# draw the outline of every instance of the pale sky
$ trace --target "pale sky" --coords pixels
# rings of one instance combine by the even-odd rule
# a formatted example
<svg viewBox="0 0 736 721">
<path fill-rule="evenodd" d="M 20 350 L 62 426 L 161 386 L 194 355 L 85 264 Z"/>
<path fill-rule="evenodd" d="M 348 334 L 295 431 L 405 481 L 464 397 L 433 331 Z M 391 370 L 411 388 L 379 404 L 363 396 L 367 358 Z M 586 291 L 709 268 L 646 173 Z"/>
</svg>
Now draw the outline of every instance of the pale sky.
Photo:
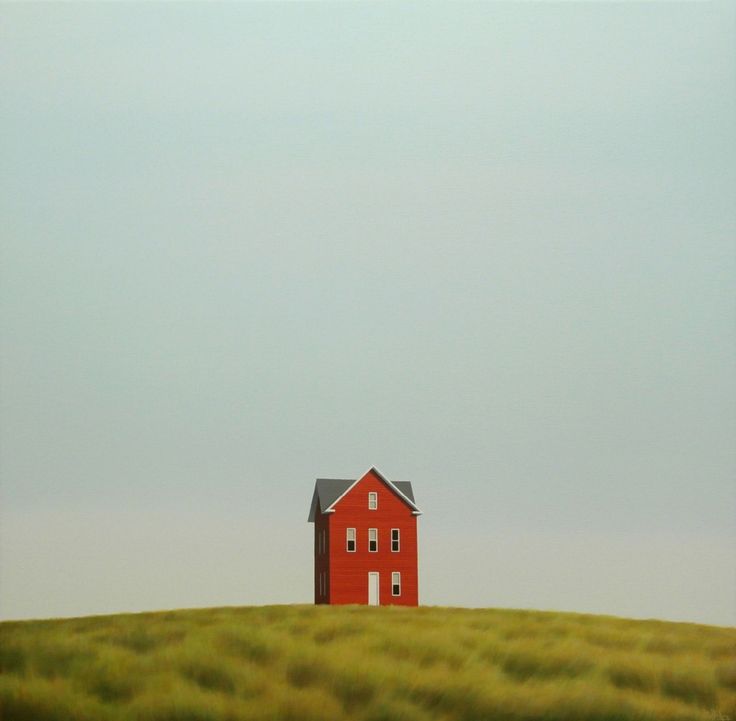
<svg viewBox="0 0 736 721">
<path fill-rule="evenodd" d="M 0 458 L 0 618 L 25 618 L 201 606 L 311 602 L 313 529 L 306 520 L 315 477 L 355 477 L 373 464 L 392 479 L 412 481 L 420 508 L 420 601 L 425 604 L 553 609 L 736 624 L 736 203 L 736 4 L 717 3 L 332 4 L 0 4 L 0 216 L 2 220 Z"/>
</svg>

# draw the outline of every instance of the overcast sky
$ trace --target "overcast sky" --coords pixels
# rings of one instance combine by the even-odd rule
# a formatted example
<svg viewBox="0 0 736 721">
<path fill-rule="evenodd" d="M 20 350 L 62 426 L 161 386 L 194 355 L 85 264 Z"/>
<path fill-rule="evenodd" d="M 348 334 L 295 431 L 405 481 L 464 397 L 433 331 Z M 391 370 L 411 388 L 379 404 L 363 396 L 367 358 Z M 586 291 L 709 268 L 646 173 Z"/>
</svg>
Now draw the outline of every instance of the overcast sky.
<svg viewBox="0 0 736 721">
<path fill-rule="evenodd" d="M 0 5 L 0 214 L 2 218 L 0 618 L 22 618 L 215 605 L 311 602 L 313 529 L 306 521 L 315 477 L 355 477 L 374 464 L 391 479 L 412 481 L 420 508 L 420 601 L 427 604 L 555 609 L 736 624 L 736 300 L 736 5 L 716 3 L 666 4 L 157 4 Z"/>
</svg>

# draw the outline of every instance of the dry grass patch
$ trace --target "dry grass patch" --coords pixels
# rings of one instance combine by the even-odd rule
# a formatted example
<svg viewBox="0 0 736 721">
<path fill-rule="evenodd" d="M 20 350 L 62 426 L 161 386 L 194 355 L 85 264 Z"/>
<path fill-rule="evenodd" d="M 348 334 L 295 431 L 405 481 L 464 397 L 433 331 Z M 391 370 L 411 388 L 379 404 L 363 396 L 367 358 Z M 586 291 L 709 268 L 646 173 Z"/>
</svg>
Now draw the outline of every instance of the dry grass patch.
<svg viewBox="0 0 736 721">
<path fill-rule="evenodd" d="M 652 692 L 657 689 L 659 682 L 659 664 L 648 658 L 632 654 L 614 657 L 606 665 L 606 673 L 612 684 L 619 688 L 630 689 L 643 692 Z"/>
<path fill-rule="evenodd" d="M 684 667 L 673 667 L 665 669 L 662 673 L 660 682 L 662 691 L 665 695 L 682 700 L 688 703 L 707 708 L 714 708 L 717 702 L 717 693 L 715 675 L 712 668 L 702 668 L 696 659 L 692 659 L 691 664 Z"/>
</svg>

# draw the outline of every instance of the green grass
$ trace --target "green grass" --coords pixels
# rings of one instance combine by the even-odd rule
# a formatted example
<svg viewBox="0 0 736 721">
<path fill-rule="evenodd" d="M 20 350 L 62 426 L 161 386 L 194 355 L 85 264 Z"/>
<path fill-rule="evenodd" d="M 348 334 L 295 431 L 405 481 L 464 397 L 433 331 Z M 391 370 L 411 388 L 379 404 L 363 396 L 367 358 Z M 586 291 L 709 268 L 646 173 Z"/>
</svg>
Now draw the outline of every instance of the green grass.
<svg viewBox="0 0 736 721">
<path fill-rule="evenodd" d="M 5 721 L 597 721 L 702 721 L 727 718 L 736 721 L 736 629 L 585 615 L 481 609 L 270 606 L 197 610 L 42 621 L 0 623 L 0 720 Z"/>
</svg>

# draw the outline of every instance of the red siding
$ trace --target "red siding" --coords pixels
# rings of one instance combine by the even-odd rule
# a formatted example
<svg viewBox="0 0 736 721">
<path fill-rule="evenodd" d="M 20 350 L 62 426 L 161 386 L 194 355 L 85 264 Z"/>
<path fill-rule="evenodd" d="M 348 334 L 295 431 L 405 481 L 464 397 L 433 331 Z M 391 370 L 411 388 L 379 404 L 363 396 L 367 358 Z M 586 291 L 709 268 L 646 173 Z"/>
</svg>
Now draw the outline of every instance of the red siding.
<svg viewBox="0 0 736 721">
<path fill-rule="evenodd" d="M 413 515 L 412 509 L 373 472 L 368 472 L 335 506 L 335 512 L 330 514 L 318 514 L 315 523 L 315 541 L 322 528 L 327 530 L 327 554 L 315 554 L 315 602 L 337 604 L 366 604 L 368 600 L 368 572 L 379 571 L 379 605 L 418 605 L 417 532 L 417 516 Z M 356 527 L 357 548 L 355 552 L 346 552 L 346 528 Z M 328 570 L 327 599 L 319 598 L 319 571 Z M 378 552 L 368 552 L 368 528 L 378 529 Z M 401 596 L 392 596 L 391 573 L 397 571 L 401 573 Z M 394 527 L 400 529 L 400 552 L 391 552 L 391 531 Z M 378 492 L 378 510 L 368 510 L 368 492 Z"/>
</svg>

